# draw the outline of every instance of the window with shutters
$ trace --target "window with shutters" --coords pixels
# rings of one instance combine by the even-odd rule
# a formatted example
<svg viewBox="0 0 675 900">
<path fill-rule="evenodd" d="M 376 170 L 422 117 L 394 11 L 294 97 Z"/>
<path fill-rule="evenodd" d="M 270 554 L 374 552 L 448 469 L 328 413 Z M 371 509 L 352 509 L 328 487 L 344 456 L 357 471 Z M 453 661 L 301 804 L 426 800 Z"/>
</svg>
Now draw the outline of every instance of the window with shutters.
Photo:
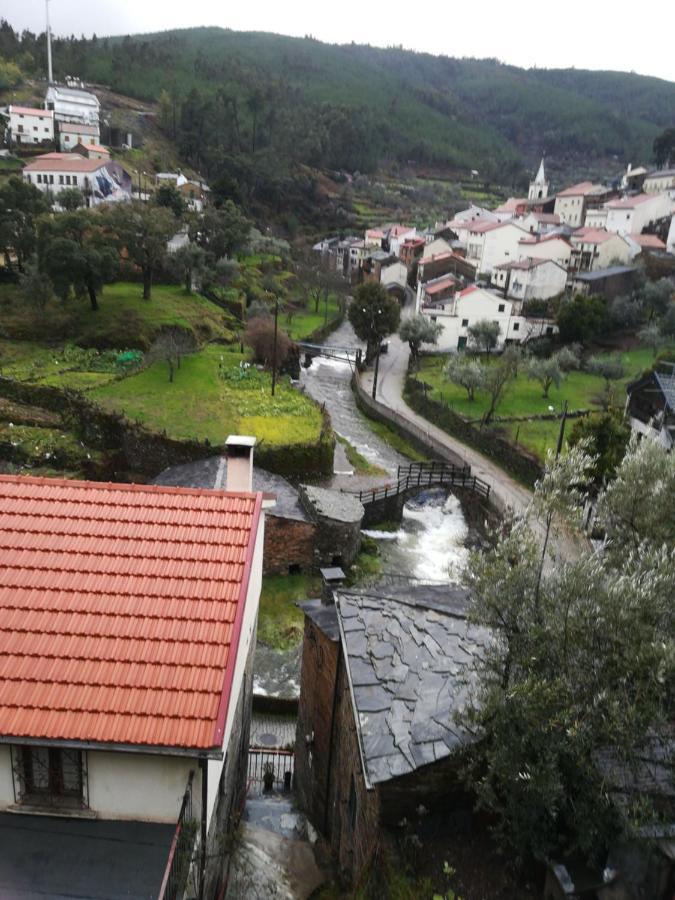
<svg viewBox="0 0 675 900">
<path fill-rule="evenodd" d="M 88 806 L 88 788 L 85 762 L 87 755 L 76 749 L 42 746 L 21 746 L 12 748 L 12 764 L 14 776 L 15 799 L 17 803 L 29 806 L 56 808 L 80 808 Z"/>
</svg>

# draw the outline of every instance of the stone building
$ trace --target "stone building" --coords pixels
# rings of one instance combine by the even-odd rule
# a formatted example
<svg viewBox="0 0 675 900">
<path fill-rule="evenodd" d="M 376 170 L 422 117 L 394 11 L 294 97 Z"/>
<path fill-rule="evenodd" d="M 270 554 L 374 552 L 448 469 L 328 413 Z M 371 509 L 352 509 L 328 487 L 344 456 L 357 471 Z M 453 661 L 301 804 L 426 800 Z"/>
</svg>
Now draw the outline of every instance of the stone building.
<svg viewBox="0 0 675 900">
<path fill-rule="evenodd" d="M 314 545 L 314 565 L 316 569 L 326 566 L 335 566 L 348 567 L 353 563 L 359 553 L 361 541 L 361 525 L 365 512 L 364 508 L 360 501 L 350 494 L 307 485 L 300 487 L 300 497 L 305 510 L 315 526 Z"/>
<path fill-rule="evenodd" d="M 413 817 L 421 803 L 432 813 L 440 809 L 448 816 L 470 808 L 471 802 L 461 789 L 457 777 L 457 752 L 468 738 L 454 720 L 466 699 L 472 676 L 471 662 L 488 640 L 487 631 L 469 625 L 465 618 L 467 593 L 457 586 L 387 588 L 387 595 L 336 592 L 334 605 L 313 600 L 303 604 L 305 624 L 296 746 L 296 784 L 300 803 L 328 847 L 342 883 L 354 884 L 369 866 L 380 843 L 388 840 L 404 817 Z"/>
</svg>

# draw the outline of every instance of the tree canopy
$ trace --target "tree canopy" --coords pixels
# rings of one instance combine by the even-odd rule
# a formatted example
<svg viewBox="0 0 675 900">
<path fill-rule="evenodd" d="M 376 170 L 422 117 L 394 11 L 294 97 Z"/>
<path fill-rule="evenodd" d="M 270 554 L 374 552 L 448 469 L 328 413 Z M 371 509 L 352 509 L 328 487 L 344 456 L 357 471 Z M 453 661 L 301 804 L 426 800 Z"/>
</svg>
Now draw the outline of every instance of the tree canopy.
<svg viewBox="0 0 675 900">
<path fill-rule="evenodd" d="M 385 337 L 397 330 L 400 320 L 400 305 L 397 299 L 390 295 L 379 283 L 366 283 L 358 286 L 354 294 L 354 298 L 348 308 L 348 318 L 358 338 L 367 343 L 367 358 L 371 356 Z"/>
</svg>

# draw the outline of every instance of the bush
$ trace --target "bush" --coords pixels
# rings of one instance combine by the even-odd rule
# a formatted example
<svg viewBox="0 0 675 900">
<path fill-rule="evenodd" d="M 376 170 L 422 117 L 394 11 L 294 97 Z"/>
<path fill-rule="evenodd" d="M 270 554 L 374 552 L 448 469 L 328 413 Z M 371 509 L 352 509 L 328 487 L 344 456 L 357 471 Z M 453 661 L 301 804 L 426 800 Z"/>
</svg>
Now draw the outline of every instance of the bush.
<svg viewBox="0 0 675 900">
<path fill-rule="evenodd" d="M 265 318 L 257 317 L 249 321 L 243 336 L 243 343 L 253 351 L 253 361 L 266 366 L 272 366 L 274 361 L 275 329 L 273 318 Z M 276 343 L 276 364 L 277 368 L 281 367 L 289 354 L 292 344 L 291 340 L 283 329 L 278 329 Z"/>
</svg>

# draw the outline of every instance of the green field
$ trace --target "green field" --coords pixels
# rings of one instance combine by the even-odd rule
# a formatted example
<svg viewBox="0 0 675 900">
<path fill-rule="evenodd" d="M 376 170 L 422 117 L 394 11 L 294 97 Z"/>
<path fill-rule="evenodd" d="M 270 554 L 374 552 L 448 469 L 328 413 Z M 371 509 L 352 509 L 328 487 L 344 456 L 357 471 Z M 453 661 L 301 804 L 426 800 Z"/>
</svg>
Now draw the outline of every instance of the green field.
<svg viewBox="0 0 675 900">
<path fill-rule="evenodd" d="M 559 388 L 551 387 L 548 398 L 543 398 L 541 385 L 521 372 L 506 394 L 497 411 L 497 417 L 514 417 L 545 414 L 552 410 L 560 414 L 566 400 L 570 411 L 601 408 L 605 393 L 605 383 L 603 379 L 581 371 L 574 371 L 565 378 Z M 467 418 L 479 420 L 488 409 L 489 403 L 486 395 L 477 391 L 474 402 L 470 402 L 464 389 L 447 380 L 442 371 L 445 361 L 443 356 L 422 357 L 418 378 L 432 387 L 431 398 L 448 404 L 454 411 Z M 541 458 L 545 457 L 547 449 L 556 447 L 560 426 L 557 420 L 500 423 L 495 426 L 503 429 L 509 438 Z M 624 360 L 627 376 L 613 384 L 613 400 L 616 405 L 624 406 L 626 385 L 652 364 L 653 356 L 649 349 L 641 348 L 617 354 Z"/>
<path fill-rule="evenodd" d="M 285 377 L 278 383 L 275 397 L 271 396 L 271 376 L 252 367 L 247 374 L 240 379 L 240 364 L 247 358 L 237 352 L 211 344 L 199 352 L 185 357 L 173 383 L 169 383 L 167 365 L 160 361 L 136 374 L 93 390 L 88 395 L 106 409 L 122 412 L 129 418 L 176 439 L 208 440 L 215 445 L 222 444 L 229 433 L 253 434 L 268 445 L 281 446 L 314 442 L 318 440 L 323 425 L 320 410 L 309 398 L 294 389 Z M 229 377 L 225 381 L 219 375 L 220 366 Z"/>
<path fill-rule="evenodd" d="M 286 650 L 301 643 L 305 617 L 295 603 L 320 595 L 321 587 L 319 576 L 301 575 L 269 576 L 264 578 L 261 592 L 257 635 L 260 642 L 275 649 Z"/>
<path fill-rule="evenodd" d="M 340 311 L 337 298 L 331 294 L 326 308 L 322 301 L 319 307 L 319 312 L 315 312 L 314 302 L 310 300 L 305 308 L 295 313 L 289 326 L 286 316 L 282 314 L 279 319 L 280 327 L 295 341 L 306 339 L 314 332 L 337 319 Z"/>
<path fill-rule="evenodd" d="M 43 310 L 32 308 L 20 297 L 15 287 L 6 285 L 0 288 L 0 320 L 7 337 L 23 340 L 36 338 L 46 342 L 65 340 L 86 347 L 147 349 L 164 326 L 180 326 L 191 332 L 201 342 L 213 339 L 232 340 L 234 332 L 234 320 L 218 306 L 197 294 L 187 295 L 179 285 L 157 285 L 153 287 L 151 300 L 142 300 L 142 284 L 118 282 L 105 287 L 99 297 L 100 310 L 93 312 L 87 299 L 71 299 L 65 304 L 55 299 Z"/>
</svg>

